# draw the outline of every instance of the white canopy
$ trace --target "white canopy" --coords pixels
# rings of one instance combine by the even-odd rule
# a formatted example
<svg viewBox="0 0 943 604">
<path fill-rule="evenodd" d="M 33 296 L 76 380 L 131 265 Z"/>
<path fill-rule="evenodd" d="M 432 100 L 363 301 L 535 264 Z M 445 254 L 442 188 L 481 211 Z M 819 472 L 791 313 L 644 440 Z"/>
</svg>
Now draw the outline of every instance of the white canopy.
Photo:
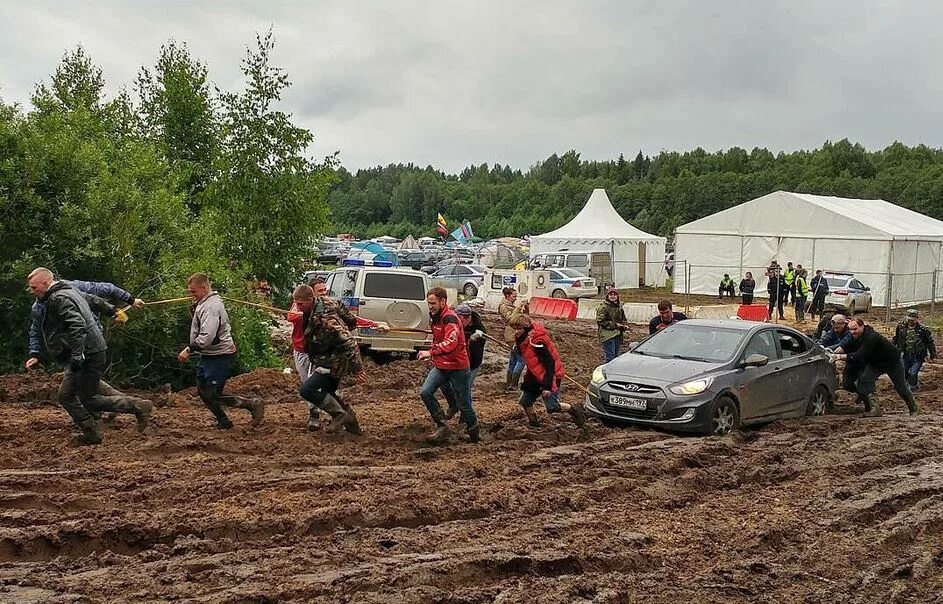
<svg viewBox="0 0 943 604">
<path fill-rule="evenodd" d="M 582 210 L 568 223 L 551 232 L 530 238 L 530 253 L 532 257 L 538 254 L 564 250 L 609 252 L 611 256 L 613 277 L 617 288 L 634 288 L 640 285 L 661 285 L 665 282 L 664 264 L 665 238 L 646 233 L 626 222 L 613 207 L 604 189 L 595 189 Z"/>
<path fill-rule="evenodd" d="M 399 249 L 404 250 L 410 250 L 418 248 L 418 243 L 411 235 L 407 235 L 407 236 L 398 246 Z"/>
<path fill-rule="evenodd" d="M 716 294 L 723 273 L 729 273 L 737 282 L 746 270 L 752 272 L 757 284 L 757 295 L 764 295 L 766 290 L 765 268 L 774 258 L 783 266 L 789 261 L 802 265 L 813 274 L 815 269 L 851 272 L 865 285 L 871 287 L 874 305 L 921 302 L 931 298 L 934 271 L 939 271 L 943 245 L 943 222 L 882 200 L 861 200 L 777 191 L 681 226 L 676 231 L 676 259 L 675 292 L 686 292 L 686 263 L 690 265 L 690 293 Z"/>
</svg>

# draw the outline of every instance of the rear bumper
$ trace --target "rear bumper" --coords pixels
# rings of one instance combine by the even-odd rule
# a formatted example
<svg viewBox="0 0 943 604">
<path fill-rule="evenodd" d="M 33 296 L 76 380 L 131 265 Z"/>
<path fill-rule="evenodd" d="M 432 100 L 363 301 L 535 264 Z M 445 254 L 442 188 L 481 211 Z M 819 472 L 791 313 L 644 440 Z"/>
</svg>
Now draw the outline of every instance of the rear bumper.
<svg viewBox="0 0 943 604">
<path fill-rule="evenodd" d="M 594 286 L 590 288 L 570 288 L 567 292 L 568 298 L 575 299 L 593 297 L 598 294 L 598 288 Z"/>
<path fill-rule="evenodd" d="M 413 352 L 430 348 L 432 343 L 432 339 L 407 338 L 396 336 L 391 337 L 382 335 L 362 336 L 357 335 L 353 337 L 360 346 L 365 346 L 377 351 L 392 352 Z"/>
</svg>

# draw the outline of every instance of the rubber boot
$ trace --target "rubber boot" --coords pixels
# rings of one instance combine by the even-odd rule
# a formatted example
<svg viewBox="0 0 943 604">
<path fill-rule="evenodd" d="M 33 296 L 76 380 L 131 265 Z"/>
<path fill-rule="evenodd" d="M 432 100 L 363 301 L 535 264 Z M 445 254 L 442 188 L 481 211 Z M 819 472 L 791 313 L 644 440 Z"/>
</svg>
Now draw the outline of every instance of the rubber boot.
<svg viewBox="0 0 943 604">
<path fill-rule="evenodd" d="M 322 426 L 321 427 L 320 410 L 316 407 L 312 405 L 309 409 L 309 416 L 307 424 L 307 430 L 312 432 L 321 430 Z"/>
<path fill-rule="evenodd" d="M 512 391 L 517 390 L 519 385 L 522 372 L 515 372 L 511 374 L 511 384 L 510 388 Z"/>
<path fill-rule="evenodd" d="M 320 408 L 329 414 L 332 419 L 331 423 L 325 428 L 325 432 L 332 434 L 337 432 L 342 429 L 349 418 L 346 411 L 342 408 L 339 402 L 332 396 L 328 394 L 324 398 L 320 406 Z"/>
<path fill-rule="evenodd" d="M 443 443 L 447 441 L 452 436 L 452 432 L 449 426 L 443 421 L 443 423 L 439 424 L 437 430 L 430 436 L 429 441 L 437 443 Z"/>
<path fill-rule="evenodd" d="M 581 404 L 571 404 L 570 408 L 568 412 L 571 416 L 575 424 L 581 429 L 585 427 L 586 421 L 585 413 Z"/>
<path fill-rule="evenodd" d="M 871 400 L 870 396 L 865 395 L 863 397 L 865 405 L 865 413 L 862 415 L 865 417 L 879 417 L 883 414 L 879 403 Z"/>
<path fill-rule="evenodd" d="M 481 441 L 480 433 L 480 427 L 478 423 L 468 428 L 467 428 L 466 432 L 469 437 L 471 443 L 477 443 Z"/>
<path fill-rule="evenodd" d="M 149 419 L 153 409 L 153 404 L 149 401 L 142 399 L 138 399 L 134 401 L 134 407 L 133 412 L 136 418 L 136 428 L 139 433 L 143 433 L 147 427 L 149 422 Z"/>
<path fill-rule="evenodd" d="M 240 397 L 230 396 L 226 398 L 227 403 L 231 403 L 231 406 L 248 410 L 251 416 L 250 426 L 257 427 L 262 423 L 264 416 L 264 403 L 259 399 L 254 398 L 250 399 Z M 217 394 L 220 400 L 223 398 L 221 387 L 216 386 Z"/>
<path fill-rule="evenodd" d="M 225 412 L 219 399 L 219 395 L 216 388 L 212 384 L 198 381 L 198 394 L 206 407 L 210 410 L 217 422 L 214 428 L 222 430 L 231 429 L 233 425 Z"/>
<path fill-rule="evenodd" d="M 344 429 L 349 433 L 355 435 L 362 435 L 362 431 L 359 425 L 359 422 L 353 409 L 349 404 L 336 394 L 330 395 L 337 401 L 345 413 Z"/>
<path fill-rule="evenodd" d="M 536 412 L 533 407 L 527 407 L 524 409 L 527 417 L 528 418 L 528 422 L 531 427 L 540 427 L 541 423 L 538 417 Z"/>
<path fill-rule="evenodd" d="M 905 399 L 909 412 L 910 417 L 915 417 L 918 413 L 918 408 L 914 397 L 911 392 L 908 397 Z"/>
<path fill-rule="evenodd" d="M 81 441 L 84 444 L 100 444 L 102 441 L 102 437 L 95 420 L 90 418 L 90 419 L 77 423 L 82 432 Z"/>
</svg>

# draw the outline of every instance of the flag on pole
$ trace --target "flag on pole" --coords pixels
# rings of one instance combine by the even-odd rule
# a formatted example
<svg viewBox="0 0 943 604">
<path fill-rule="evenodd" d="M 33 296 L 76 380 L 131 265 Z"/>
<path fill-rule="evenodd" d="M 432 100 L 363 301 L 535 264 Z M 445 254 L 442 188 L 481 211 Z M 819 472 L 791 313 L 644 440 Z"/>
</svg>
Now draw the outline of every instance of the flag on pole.
<svg viewBox="0 0 943 604">
<path fill-rule="evenodd" d="M 461 228 L 463 235 L 464 239 L 470 241 L 474 236 L 470 222 L 466 220 L 462 225 Z"/>
<path fill-rule="evenodd" d="M 437 225 L 436 229 L 438 233 L 444 237 L 448 231 L 447 230 L 447 225 L 446 220 L 441 213 L 437 213 Z"/>
<path fill-rule="evenodd" d="M 467 243 L 464 232 L 462 227 L 457 227 L 450 235 L 457 241 L 463 244 Z"/>
</svg>

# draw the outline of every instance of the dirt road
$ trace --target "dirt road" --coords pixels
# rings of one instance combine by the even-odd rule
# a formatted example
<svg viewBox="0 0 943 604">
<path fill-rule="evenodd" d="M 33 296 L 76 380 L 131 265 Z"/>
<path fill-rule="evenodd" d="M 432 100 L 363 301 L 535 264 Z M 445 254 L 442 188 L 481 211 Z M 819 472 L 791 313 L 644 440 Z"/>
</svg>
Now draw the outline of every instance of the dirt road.
<svg viewBox="0 0 943 604">
<path fill-rule="evenodd" d="M 107 431 L 104 446 L 75 447 L 67 415 L 47 402 L 55 395 L 55 380 L 3 376 L 0 385 L 0 602 L 441 602 L 445 603 L 578 602 L 943 602 L 943 421 L 939 366 L 930 366 L 918 399 L 926 414 L 911 422 L 885 382 L 879 385 L 887 416 L 869 420 L 850 413 L 781 422 L 719 438 L 678 437 L 648 430 L 605 428 L 595 423 L 584 436 L 568 422 L 546 421 L 541 429 L 528 429 L 512 394 L 503 392 L 501 357 L 490 355 L 476 391 L 479 414 L 491 429 L 483 443 L 430 447 L 424 440 L 431 427 L 417 394 L 425 369 L 421 363 L 398 362 L 373 373 L 371 386 L 347 389 L 367 433 L 362 438 L 305 433 L 306 410 L 296 397 L 294 377 L 269 369 L 234 379 L 232 391 L 262 396 L 270 403 L 263 427 L 251 429 L 246 415 L 232 414 L 237 428 L 225 433 L 209 429 L 210 417 L 190 392 L 174 394 L 172 406 L 157 409 L 147 434 L 136 434 L 132 418 L 118 418 Z M 553 325 L 570 373 L 585 382 L 600 356 L 589 324 Z"/>
</svg>

